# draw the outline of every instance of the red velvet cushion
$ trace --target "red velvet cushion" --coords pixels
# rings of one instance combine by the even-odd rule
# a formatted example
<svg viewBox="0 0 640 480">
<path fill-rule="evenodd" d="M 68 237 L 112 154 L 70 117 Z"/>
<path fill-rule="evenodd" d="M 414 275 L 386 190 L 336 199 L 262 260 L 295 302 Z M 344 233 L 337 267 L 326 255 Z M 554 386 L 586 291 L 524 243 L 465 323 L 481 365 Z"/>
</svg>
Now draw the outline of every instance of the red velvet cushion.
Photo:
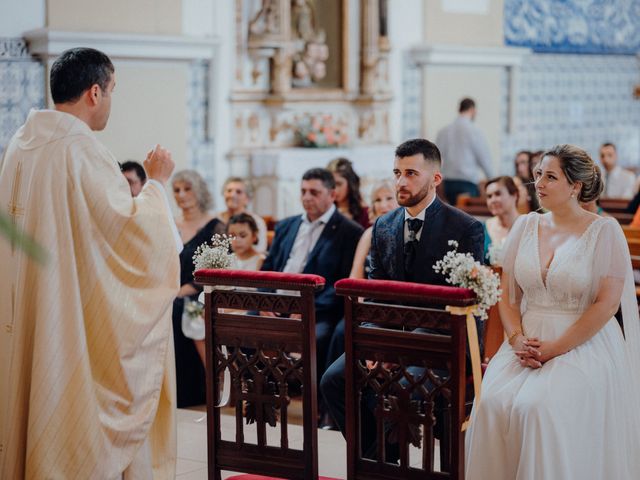
<svg viewBox="0 0 640 480">
<path fill-rule="evenodd" d="M 202 284 L 213 285 L 219 284 L 228 285 L 232 285 L 236 282 L 240 283 L 244 282 L 259 283 L 263 283 L 264 288 L 280 288 L 281 284 L 291 284 L 301 286 L 321 287 L 325 285 L 325 280 L 322 276 L 309 274 L 299 274 L 265 271 L 230 270 L 220 269 L 203 269 L 195 272 L 194 275 L 197 282 Z"/>
<path fill-rule="evenodd" d="M 335 283 L 336 292 L 340 295 L 345 295 L 385 299 L 400 301 L 408 301 L 432 304 L 444 304 L 456 306 L 475 304 L 476 296 L 471 289 L 447 286 L 423 284 L 408 282 L 384 280 L 342 279 Z"/>
<path fill-rule="evenodd" d="M 282 479 L 278 477 L 270 477 L 258 475 L 248 474 L 242 474 L 244 475 L 239 475 L 227 478 L 227 480 L 285 480 L 287 479 Z M 318 479 L 321 480 L 339 480 L 339 479 L 328 477 L 319 476 Z"/>
</svg>

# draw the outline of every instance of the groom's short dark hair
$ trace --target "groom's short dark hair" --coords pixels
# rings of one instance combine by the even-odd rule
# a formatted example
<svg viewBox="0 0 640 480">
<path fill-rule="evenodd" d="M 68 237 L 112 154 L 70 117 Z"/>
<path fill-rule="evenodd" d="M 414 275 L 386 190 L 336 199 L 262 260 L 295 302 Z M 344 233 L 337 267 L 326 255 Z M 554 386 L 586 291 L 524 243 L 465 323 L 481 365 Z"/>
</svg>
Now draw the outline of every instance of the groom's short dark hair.
<svg viewBox="0 0 640 480">
<path fill-rule="evenodd" d="M 422 154 L 426 161 L 436 163 L 439 167 L 442 164 L 441 155 L 437 146 L 433 143 L 425 139 L 412 139 L 404 142 L 397 147 L 395 152 L 395 156 L 401 158 L 407 157 L 419 154 Z"/>
</svg>

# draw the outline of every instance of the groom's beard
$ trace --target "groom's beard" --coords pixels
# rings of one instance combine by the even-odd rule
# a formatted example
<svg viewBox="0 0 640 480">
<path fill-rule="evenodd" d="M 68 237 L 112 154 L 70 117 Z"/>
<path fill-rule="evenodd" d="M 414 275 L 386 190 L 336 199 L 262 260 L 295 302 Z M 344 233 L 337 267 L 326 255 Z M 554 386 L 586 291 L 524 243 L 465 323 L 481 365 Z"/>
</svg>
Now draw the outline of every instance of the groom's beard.
<svg viewBox="0 0 640 480">
<path fill-rule="evenodd" d="M 399 205 L 403 207 L 411 207 L 416 205 L 419 203 L 428 195 L 430 187 L 430 183 L 427 183 L 419 192 L 414 195 L 410 195 L 406 198 L 402 200 L 399 196 L 399 193 L 409 193 L 405 190 L 401 190 L 396 192 L 396 199 Z"/>
</svg>

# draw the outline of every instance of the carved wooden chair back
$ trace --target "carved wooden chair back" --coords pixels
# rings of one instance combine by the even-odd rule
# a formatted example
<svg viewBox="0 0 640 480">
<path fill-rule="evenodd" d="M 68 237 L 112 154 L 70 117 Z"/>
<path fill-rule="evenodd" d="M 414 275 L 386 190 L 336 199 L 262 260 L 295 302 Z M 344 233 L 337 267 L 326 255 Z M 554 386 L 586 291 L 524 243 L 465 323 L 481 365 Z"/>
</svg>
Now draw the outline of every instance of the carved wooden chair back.
<svg viewBox="0 0 640 480">
<path fill-rule="evenodd" d="M 205 303 L 208 469 L 210 479 L 220 480 L 222 470 L 226 470 L 294 479 L 318 479 L 317 432 L 317 391 L 314 294 L 324 286 L 324 278 L 314 275 L 225 270 L 202 270 L 195 273 L 196 282 L 205 287 Z M 302 384 L 303 448 L 294 448 L 289 437 L 289 387 L 293 384 Z M 225 436 L 231 428 L 230 438 L 223 438 L 221 416 L 219 404 L 225 378 L 230 384 L 231 410 L 235 418 L 225 429 Z M 261 316 L 259 312 L 272 312 L 275 316 Z M 274 293 L 274 289 L 284 289 L 286 293 Z"/>
<path fill-rule="evenodd" d="M 475 295 L 470 290 L 451 287 L 424 285 L 404 282 L 344 279 L 336 283 L 337 294 L 345 296 L 346 402 L 347 469 L 348 479 L 464 479 L 464 435 L 461 428 L 465 420 L 467 323 L 465 315 L 447 311 L 449 307 L 468 307 L 475 304 Z M 372 414 L 375 418 L 376 452 L 364 452 L 363 418 Z M 436 471 L 435 436 L 440 440 L 440 471 Z M 420 447 L 420 451 L 410 448 L 411 444 Z M 391 448 L 398 451 L 391 456 Z M 400 463 L 394 462 L 396 453 Z"/>
</svg>

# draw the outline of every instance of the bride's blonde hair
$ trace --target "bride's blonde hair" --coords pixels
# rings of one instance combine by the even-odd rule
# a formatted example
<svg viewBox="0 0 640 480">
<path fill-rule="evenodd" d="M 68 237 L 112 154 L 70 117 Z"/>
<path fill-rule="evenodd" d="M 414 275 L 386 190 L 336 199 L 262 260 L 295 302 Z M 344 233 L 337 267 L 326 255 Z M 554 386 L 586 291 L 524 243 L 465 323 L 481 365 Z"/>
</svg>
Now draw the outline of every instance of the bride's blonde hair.
<svg viewBox="0 0 640 480">
<path fill-rule="evenodd" d="M 562 170 L 568 181 L 572 185 L 578 182 L 583 183 L 578 196 L 578 201 L 586 203 L 595 200 L 599 198 L 604 189 L 604 183 L 600 169 L 589 155 L 589 154 L 580 148 L 569 144 L 557 145 L 545 152 L 541 158 L 548 156 L 552 156 L 558 159 Z"/>
</svg>

